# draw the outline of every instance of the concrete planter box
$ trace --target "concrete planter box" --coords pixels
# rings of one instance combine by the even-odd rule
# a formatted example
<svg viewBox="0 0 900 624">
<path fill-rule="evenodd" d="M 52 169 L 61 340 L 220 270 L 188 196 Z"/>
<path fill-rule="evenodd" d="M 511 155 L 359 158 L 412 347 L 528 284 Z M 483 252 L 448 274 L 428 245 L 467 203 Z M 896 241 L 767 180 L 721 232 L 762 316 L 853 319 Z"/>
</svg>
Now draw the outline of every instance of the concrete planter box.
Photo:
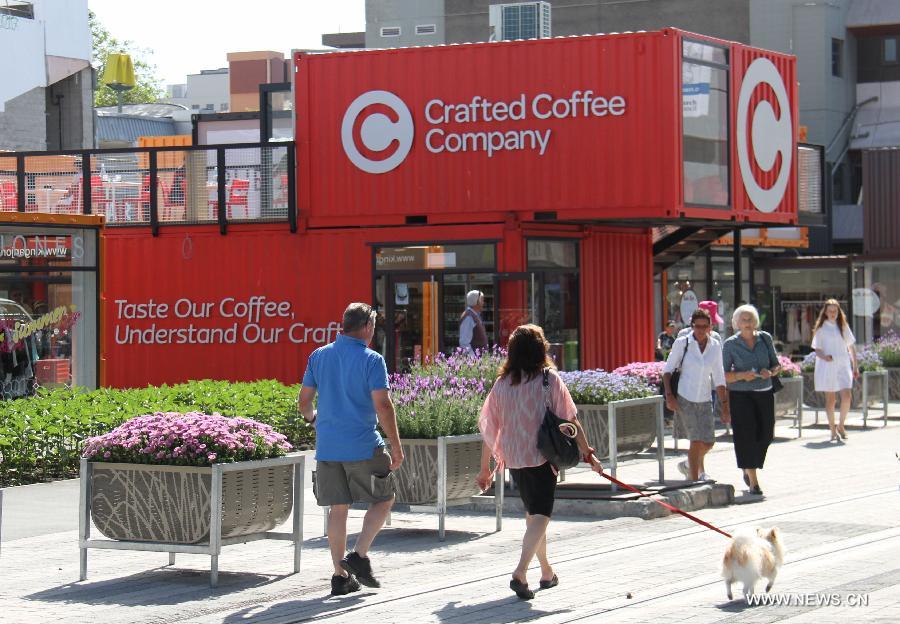
<svg viewBox="0 0 900 624">
<path fill-rule="evenodd" d="M 131 464 L 94 463 L 91 484 L 91 517 L 98 530 L 107 538 L 119 540 L 195 544 L 209 539 L 212 468 Z M 222 518 L 221 537 L 225 539 L 268 531 L 287 520 L 292 508 L 292 466 L 284 466 L 239 470 L 223 474 Z"/>
<path fill-rule="evenodd" d="M 889 374 L 889 396 L 890 400 L 900 400 L 900 367 L 886 367 Z"/>
<path fill-rule="evenodd" d="M 481 433 L 440 437 L 436 439 L 401 439 L 405 457 L 403 464 L 395 473 L 396 503 L 420 506 L 434 507 L 438 514 L 438 534 L 441 541 L 445 539 L 446 512 L 450 505 L 471 503 L 472 497 L 482 494 L 476 480 L 480 469 L 481 453 L 483 444 Z M 499 471 L 495 474 L 494 499 L 497 532 L 501 530 L 502 522 L 504 471 Z"/>
<path fill-rule="evenodd" d="M 635 405 L 616 406 L 616 452 L 618 456 L 635 454 L 647 451 L 651 447 L 657 436 L 657 415 L 658 407 L 652 403 L 643 403 Z M 602 460 L 610 458 L 609 415 L 609 405 L 601 405 L 579 404 L 577 416 L 585 431 L 590 446 L 596 449 L 596 456 Z"/>
<path fill-rule="evenodd" d="M 811 407 L 819 409 L 824 409 L 825 405 L 824 393 L 815 391 L 814 384 L 814 372 L 802 372 L 803 380 L 804 404 Z M 881 376 L 873 376 L 869 378 L 868 386 L 868 402 L 869 406 L 876 404 L 881 402 L 884 389 L 884 378 Z M 855 381 L 853 385 L 851 397 L 851 409 L 860 409 L 863 405 L 863 391 L 861 379 Z"/>
<path fill-rule="evenodd" d="M 775 409 L 777 417 L 794 416 L 798 408 L 798 403 L 803 393 L 805 384 L 802 376 L 794 377 L 781 377 L 780 379 L 783 385 L 783 389 L 779 392 L 775 394 Z"/>
<path fill-rule="evenodd" d="M 405 458 L 403 463 L 395 474 L 396 502 L 414 505 L 434 505 L 438 503 L 440 470 L 439 457 L 439 439 L 402 439 Z M 464 439 L 472 436 L 449 436 L 442 438 L 446 443 L 446 497 L 448 501 L 464 499 L 480 494 L 476 480 L 480 467 L 482 443 L 480 435 L 475 439 Z"/>
</svg>

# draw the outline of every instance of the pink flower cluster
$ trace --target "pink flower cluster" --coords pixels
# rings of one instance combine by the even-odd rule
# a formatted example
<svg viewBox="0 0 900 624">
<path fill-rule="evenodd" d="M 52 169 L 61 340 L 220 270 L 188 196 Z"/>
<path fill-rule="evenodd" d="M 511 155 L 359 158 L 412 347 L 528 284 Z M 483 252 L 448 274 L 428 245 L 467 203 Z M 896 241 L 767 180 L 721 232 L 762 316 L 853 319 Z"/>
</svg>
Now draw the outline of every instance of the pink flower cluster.
<svg viewBox="0 0 900 624">
<path fill-rule="evenodd" d="M 779 376 L 782 377 L 793 377 L 801 375 L 801 369 L 800 365 L 793 362 L 787 357 L 779 354 L 778 358 L 781 369 Z"/>
<path fill-rule="evenodd" d="M 640 378 L 644 380 L 650 386 L 657 387 L 662 382 L 663 370 L 665 363 L 664 361 L 656 361 L 652 362 L 634 362 L 620 367 L 613 370 L 613 373 L 623 375 Z"/>
<path fill-rule="evenodd" d="M 103 435 L 86 439 L 83 457 L 96 461 L 131 463 L 207 466 L 211 464 L 263 459 L 280 456 L 293 449 L 285 436 L 273 430 L 271 426 L 246 418 L 228 418 L 215 413 L 211 415 L 198 412 L 159 412 L 136 417 Z"/>
</svg>

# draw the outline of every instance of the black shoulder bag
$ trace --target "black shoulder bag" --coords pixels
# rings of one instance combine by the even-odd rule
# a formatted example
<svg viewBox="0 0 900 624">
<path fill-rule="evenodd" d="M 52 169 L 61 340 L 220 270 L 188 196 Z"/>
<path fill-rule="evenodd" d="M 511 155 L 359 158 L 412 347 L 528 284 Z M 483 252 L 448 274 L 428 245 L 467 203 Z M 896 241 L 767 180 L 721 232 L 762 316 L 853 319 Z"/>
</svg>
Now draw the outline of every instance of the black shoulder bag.
<svg viewBox="0 0 900 624">
<path fill-rule="evenodd" d="M 776 375 L 770 378 L 772 385 L 772 390 L 774 394 L 782 390 L 784 386 L 779 377 Z M 770 335 L 768 338 L 763 338 L 764 343 L 765 343 L 773 349 L 771 350 L 775 352 L 774 345 L 771 341 Z M 776 362 L 774 367 L 778 365 L 777 358 L 777 351 L 776 353 Z M 761 337 L 767 336 L 767 334 L 761 333 L 760 334 Z M 770 363 L 771 365 L 771 358 Z"/>
<path fill-rule="evenodd" d="M 677 396 L 678 383 L 679 383 L 682 365 L 688 349 L 689 348 L 690 334 L 685 336 L 685 348 L 683 352 L 681 360 L 677 369 L 671 373 L 670 382 L 670 388 L 673 396 Z"/>
<path fill-rule="evenodd" d="M 537 447 L 546 460 L 558 469 L 566 469 L 575 467 L 579 463 L 581 458 L 574 435 L 568 435 L 563 429 L 570 431 L 574 429 L 574 424 L 559 417 L 550 408 L 549 377 L 549 369 L 543 368 L 543 390 L 545 409 L 543 420 L 538 432 Z"/>
</svg>

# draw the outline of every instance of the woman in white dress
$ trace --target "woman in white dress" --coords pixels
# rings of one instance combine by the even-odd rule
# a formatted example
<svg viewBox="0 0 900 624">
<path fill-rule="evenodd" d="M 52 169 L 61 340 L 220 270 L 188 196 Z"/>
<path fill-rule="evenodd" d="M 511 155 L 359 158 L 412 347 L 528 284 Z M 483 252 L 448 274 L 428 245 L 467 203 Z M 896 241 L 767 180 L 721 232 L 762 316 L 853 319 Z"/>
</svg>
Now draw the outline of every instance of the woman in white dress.
<svg viewBox="0 0 900 624">
<path fill-rule="evenodd" d="M 859 376 L 855 348 L 855 338 L 848 324 L 846 317 L 837 300 L 830 299 L 825 302 L 816 322 L 811 346 L 816 354 L 814 385 L 816 391 L 824 392 L 826 412 L 831 432 L 831 441 L 846 439 L 845 421 L 851 404 L 851 391 L 854 379 Z M 836 393 L 840 393 L 841 400 L 839 425 L 835 425 L 835 412 Z"/>
</svg>

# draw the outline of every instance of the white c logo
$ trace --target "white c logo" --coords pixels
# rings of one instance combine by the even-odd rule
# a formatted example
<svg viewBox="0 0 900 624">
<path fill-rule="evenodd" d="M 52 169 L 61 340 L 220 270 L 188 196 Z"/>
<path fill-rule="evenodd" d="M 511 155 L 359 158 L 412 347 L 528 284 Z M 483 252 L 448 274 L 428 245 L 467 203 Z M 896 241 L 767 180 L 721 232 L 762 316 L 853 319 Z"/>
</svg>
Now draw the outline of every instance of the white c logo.
<svg viewBox="0 0 900 624">
<path fill-rule="evenodd" d="M 360 169 L 368 173 L 379 174 L 388 172 L 400 165 L 411 149 L 414 133 L 413 121 L 410 111 L 400 98 L 388 91 L 376 90 L 364 93 L 355 99 L 348 108 L 343 118 L 341 129 L 341 136 L 344 150 L 351 162 Z M 381 159 L 370 158 L 359 151 L 354 134 L 357 119 L 366 108 L 373 105 L 381 105 L 390 109 L 398 120 L 394 121 L 382 112 L 374 112 L 367 116 L 359 127 L 359 138 L 363 146 L 371 152 L 384 152 L 396 141 L 398 146 L 390 155 Z"/>
<path fill-rule="evenodd" d="M 745 189 L 751 201 L 760 212 L 769 213 L 774 212 L 782 199 L 790 176 L 792 157 L 792 136 L 793 130 L 790 105 L 783 81 L 775 65 L 767 58 L 757 58 L 748 68 L 743 79 L 738 101 L 737 120 L 737 148 L 739 164 Z M 747 134 L 750 100 L 757 86 L 763 83 L 769 84 L 774 93 L 781 113 L 777 119 L 770 103 L 764 100 L 758 103 L 753 113 L 751 129 L 754 161 L 761 170 L 769 172 L 775 164 L 779 152 L 782 157 L 780 170 L 774 184 L 768 189 L 762 188 L 755 179 L 751 165 Z"/>
</svg>

